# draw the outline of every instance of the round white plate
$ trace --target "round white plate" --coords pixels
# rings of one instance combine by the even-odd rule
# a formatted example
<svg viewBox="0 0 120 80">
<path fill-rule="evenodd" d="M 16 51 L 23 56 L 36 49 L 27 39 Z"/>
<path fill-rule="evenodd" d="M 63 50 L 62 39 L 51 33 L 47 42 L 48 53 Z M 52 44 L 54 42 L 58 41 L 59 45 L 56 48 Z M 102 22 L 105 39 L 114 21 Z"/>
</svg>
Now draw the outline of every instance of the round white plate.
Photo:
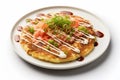
<svg viewBox="0 0 120 80">
<path fill-rule="evenodd" d="M 31 12 L 25 15 L 20 19 L 17 22 L 14 26 L 11 32 L 11 41 L 14 49 L 19 56 L 26 61 L 34 65 L 45 68 L 50 69 L 54 69 L 58 70 L 63 69 L 70 69 L 83 66 L 84 65 L 88 64 L 92 62 L 101 56 L 107 48 L 109 44 L 110 40 L 110 35 L 108 30 L 105 25 L 98 17 L 91 13 L 82 9 L 72 7 L 62 6 L 55 6 L 51 7 L 48 7 L 39 9 Z M 98 43 L 100 44 L 96 47 L 95 48 L 83 61 L 75 61 L 67 63 L 56 64 L 43 61 L 38 60 L 26 54 L 26 53 L 21 47 L 19 43 L 15 42 L 14 37 L 16 34 L 20 34 L 21 33 L 17 31 L 17 27 L 20 25 L 26 25 L 25 20 L 27 18 L 32 18 L 37 17 L 35 16 L 39 13 L 45 13 L 58 12 L 61 11 L 70 11 L 74 13 L 76 15 L 81 16 L 86 19 L 90 21 L 94 26 L 95 29 L 99 30 L 104 33 L 104 37 L 102 38 L 98 38 Z"/>
</svg>

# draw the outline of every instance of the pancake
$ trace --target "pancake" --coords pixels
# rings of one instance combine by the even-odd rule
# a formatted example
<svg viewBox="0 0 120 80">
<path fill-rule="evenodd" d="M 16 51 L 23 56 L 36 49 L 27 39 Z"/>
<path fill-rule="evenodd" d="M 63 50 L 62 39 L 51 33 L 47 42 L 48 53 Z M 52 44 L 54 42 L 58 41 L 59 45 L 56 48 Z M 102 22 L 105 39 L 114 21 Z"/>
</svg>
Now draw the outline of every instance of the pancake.
<svg viewBox="0 0 120 80">
<path fill-rule="evenodd" d="M 79 46 L 79 48 L 81 51 L 81 53 L 80 54 L 73 52 L 65 47 L 66 46 L 61 46 L 61 48 L 60 46 L 61 50 L 65 50 L 69 52 L 68 54 L 67 52 L 67 58 L 60 58 L 45 51 L 38 48 L 33 45 L 26 42 L 22 40 L 21 41 L 21 45 L 23 49 L 27 52 L 27 54 L 37 59 L 50 62 L 55 63 L 60 63 L 74 61 L 80 57 L 81 56 L 85 57 L 86 56 L 94 49 L 94 42 L 92 39 L 91 42 L 87 45 L 83 46 L 82 44 L 74 43 L 74 46 L 75 44 L 78 48 Z"/>
<path fill-rule="evenodd" d="M 31 19 L 27 19 L 29 25 L 24 26 L 24 27 L 21 31 L 20 40 L 20 44 L 27 54 L 39 60 L 54 63 L 64 63 L 74 61 L 80 58 L 80 57 L 84 57 L 83 58 L 90 54 L 93 49 L 94 51 L 94 43 L 97 41 L 94 29 L 93 30 L 93 25 L 87 20 L 79 16 L 76 16 L 69 12 L 65 11 L 62 12 L 53 14 L 55 15 L 54 16 L 49 14 L 49 15 L 44 16 L 46 15 L 39 16 L 39 18 Z M 43 20 L 43 17 L 47 17 L 45 18 Z M 31 26 L 32 24 L 32 28 Z"/>
</svg>

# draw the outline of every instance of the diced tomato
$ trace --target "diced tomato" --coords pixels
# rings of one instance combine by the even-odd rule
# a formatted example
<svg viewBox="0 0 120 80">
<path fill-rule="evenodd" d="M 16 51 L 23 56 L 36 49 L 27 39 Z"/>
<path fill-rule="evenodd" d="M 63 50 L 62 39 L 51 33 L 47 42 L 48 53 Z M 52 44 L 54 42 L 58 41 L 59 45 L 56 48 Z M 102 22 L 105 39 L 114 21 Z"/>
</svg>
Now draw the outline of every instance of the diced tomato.
<svg viewBox="0 0 120 80">
<path fill-rule="evenodd" d="M 35 37 L 33 38 L 39 38 L 40 37 L 42 39 L 47 41 L 50 37 L 51 36 L 48 36 L 43 30 L 39 30 L 35 32 L 33 36 Z"/>
<path fill-rule="evenodd" d="M 49 37 L 44 31 L 45 28 L 49 26 L 45 23 L 46 22 L 41 21 L 35 26 L 35 30 L 36 28 L 37 30 L 34 34 L 33 36 L 36 38 L 40 37 L 41 38 L 47 40 Z"/>
<path fill-rule="evenodd" d="M 75 22 L 74 20 L 72 25 L 75 29 L 76 28 L 79 26 L 79 20 L 75 20 Z"/>
<path fill-rule="evenodd" d="M 46 22 L 41 21 L 34 27 L 37 29 L 43 29 L 43 30 L 49 26 L 45 23 Z"/>
<path fill-rule="evenodd" d="M 39 30 L 35 32 L 33 36 L 36 38 L 40 36 L 41 37 L 43 37 L 45 33 L 44 31 L 40 30 Z"/>
<path fill-rule="evenodd" d="M 48 41 L 50 38 L 50 36 L 46 35 L 43 37 L 43 40 Z"/>
</svg>

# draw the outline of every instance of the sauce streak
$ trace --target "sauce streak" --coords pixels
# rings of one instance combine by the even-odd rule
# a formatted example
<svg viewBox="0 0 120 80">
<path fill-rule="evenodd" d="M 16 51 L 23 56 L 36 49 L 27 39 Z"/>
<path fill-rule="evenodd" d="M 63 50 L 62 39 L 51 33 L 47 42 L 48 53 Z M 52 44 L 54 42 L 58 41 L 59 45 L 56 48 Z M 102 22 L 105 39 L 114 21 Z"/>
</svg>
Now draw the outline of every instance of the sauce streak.
<svg viewBox="0 0 120 80">
<path fill-rule="evenodd" d="M 97 37 L 101 38 L 105 36 L 104 35 L 102 32 L 98 31 L 95 32 L 95 33 Z"/>
<path fill-rule="evenodd" d="M 14 39 L 15 39 L 16 42 L 19 42 L 20 40 L 20 36 L 19 35 L 15 35 Z"/>
<path fill-rule="evenodd" d="M 69 11 L 61 11 L 60 13 L 69 15 L 73 15 L 73 13 Z"/>
<path fill-rule="evenodd" d="M 18 29 L 16 30 L 21 32 L 23 28 L 22 26 L 18 26 L 17 28 Z"/>
<path fill-rule="evenodd" d="M 81 56 L 76 60 L 81 61 L 85 60 L 83 59 L 85 58 Z"/>
<path fill-rule="evenodd" d="M 45 14 L 41 13 L 40 13 L 36 15 L 38 17 L 45 16 Z"/>
<path fill-rule="evenodd" d="M 94 46 L 98 46 L 98 42 L 96 42 L 95 41 Z"/>
</svg>

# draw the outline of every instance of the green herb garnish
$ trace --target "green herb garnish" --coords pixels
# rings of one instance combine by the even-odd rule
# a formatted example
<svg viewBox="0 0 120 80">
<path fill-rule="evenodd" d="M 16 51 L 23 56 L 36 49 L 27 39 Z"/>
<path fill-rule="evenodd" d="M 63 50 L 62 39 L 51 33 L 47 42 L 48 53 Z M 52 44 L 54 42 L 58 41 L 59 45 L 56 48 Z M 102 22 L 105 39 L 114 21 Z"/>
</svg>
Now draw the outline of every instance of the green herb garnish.
<svg viewBox="0 0 120 80">
<path fill-rule="evenodd" d="M 55 43 L 54 42 L 54 40 L 50 39 L 47 41 L 51 44 Z"/>
<path fill-rule="evenodd" d="M 33 33 L 35 32 L 34 27 L 29 27 L 29 31 L 31 34 L 35 34 Z"/>
<path fill-rule="evenodd" d="M 48 44 L 46 47 L 47 50 L 50 50 L 50 46 Z"/>
<path fill-rule="evenodd" d="M 58 43 L 51 39 L 49 39 L 48 42 L 56 47 L 58 47 Z"/>
<path fill-rule="evenodd" d="M 88 33 L 88 31 L 86 27 L 84 26 L 79 26 L 78 29 L 80 31 L 84 31 L 82 32 Z"/>
<path fill-rule="evenodd" d="M 46 31 L 44 32 L 47 32 L 47 28 L 46 28 L 42 30 Z"/>
<path fill-rule="evenodd" d="M 65 54 L 68 54 L 68 51 L 64 51 Z"/>
<path fill-rule="evenodd" d="M 71 38 L 69 34 L 66 39 L 66 40 L 70 40 Z"/>
<path fill-rule="evenodd" d="M 36 25 L 37 24 L 40 22 L 36 20 L 32 22 L 32 23 Z"/>
<path fill-rule="evenodd" d="M 45 19 L 43 18 L 39 19 L 42 21 Z"/>
<path fill-rule="evenodd" d="M 54 46 L 57 47 L 58 47 L 58 43 L 56 42 L 54 42 Z"/>
<path fill-rule="evenodd" d="M 27 21 L 25 22 L 29 22 L 33 20 L 29 18 L 25 20 Z"/>
<path fill-rule="evenodd" d="M 70 20 L 68 16 L 61 16 L 55 15 L 54 17 L 47 20 L 47 23 L 50 29 L 52 29 L 57 30 L 55 29 L 63 31 L 68 34 L 72 31 L 73 28 L 71 26 L 72 22 Z"/>
</svg>

